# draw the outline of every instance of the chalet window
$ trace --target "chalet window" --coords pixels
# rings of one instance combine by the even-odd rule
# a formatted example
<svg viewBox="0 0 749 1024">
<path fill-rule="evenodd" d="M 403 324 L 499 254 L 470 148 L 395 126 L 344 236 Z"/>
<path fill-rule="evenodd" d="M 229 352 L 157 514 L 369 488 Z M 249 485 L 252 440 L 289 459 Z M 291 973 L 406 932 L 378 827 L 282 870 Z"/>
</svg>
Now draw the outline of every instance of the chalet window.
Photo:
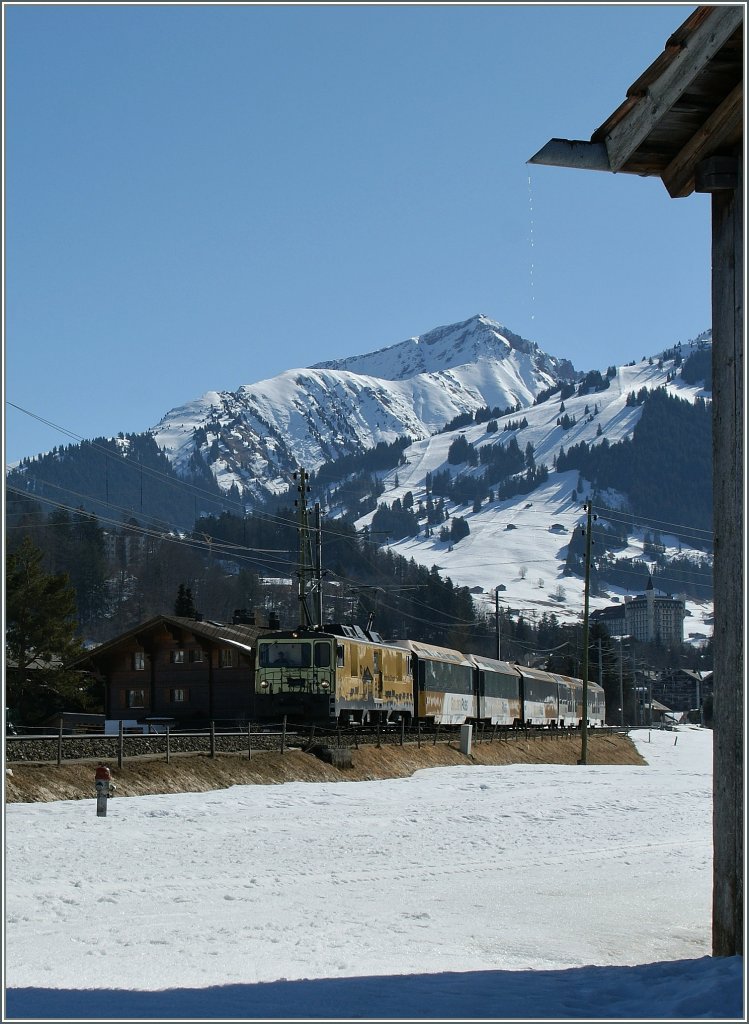
<svg viewBox="0 0 749 1024">
<path fill-rule="evenodd" d="M 222 648 L 220 651 L 220 657 L 219 661 L 220 667 L 234 667 L 234 651 L 229 648 Z"/>
<path fill-rule="evenodd" d="M 170 652 L 170 660 L 172 664 L 184 664 L 185 660 L 185 651 L 182 649 L 175 649 Z"/>
<path fill-rule="evenodd" d="M 126 691 L 126 703 L 128 708 L 144 707 L 145 705 L 144 695 L 145 691 L 141 689 L 136 690 L 130 690 Z"/>
<path fill-rule="evenodd" d="M 187 701 L 187 690 L 179 688 L 181 689 L 172 689 L 169 691 L 170 695 L 170 703 L 179 703 Z"/>
<path fill-rule="evenodd" d="M 189 652 L 189 659 L 190 663 L 201 663 L 203 660 L 203 650 L 200 648 L 192 648 Z"/>
<path fill-rule="evenodd" d="M 145 670 L 145 652 L 141 651 L 136 651 L 133 655 L 133 670 L 140 671 Z"/>
</svg>

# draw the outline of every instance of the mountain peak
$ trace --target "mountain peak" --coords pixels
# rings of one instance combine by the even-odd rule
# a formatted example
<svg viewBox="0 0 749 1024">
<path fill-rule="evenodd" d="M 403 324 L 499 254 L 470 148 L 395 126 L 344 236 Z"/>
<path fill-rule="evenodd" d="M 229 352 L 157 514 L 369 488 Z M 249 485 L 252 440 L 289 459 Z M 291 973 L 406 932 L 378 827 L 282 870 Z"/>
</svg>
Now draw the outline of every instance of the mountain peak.
<svg viewBox="0 0 749 1024">
<path fill-rule="evenodd" d="M 515 352 L 529 357 L 538 373 L 575 378 L 577 372 L 568 360 L 557 360 L 541 351 L 537 344 L 521 337 L 481 312 L 461 322 L 440 326 L 396 344 L 367 353 L 342 359 L 316 363 L 310 368 L 344 371 L 376 377 L 385 380 L 407 380 L 424 373 L 438 373 L 488 359 L 505 360 Z"/>
</svg>

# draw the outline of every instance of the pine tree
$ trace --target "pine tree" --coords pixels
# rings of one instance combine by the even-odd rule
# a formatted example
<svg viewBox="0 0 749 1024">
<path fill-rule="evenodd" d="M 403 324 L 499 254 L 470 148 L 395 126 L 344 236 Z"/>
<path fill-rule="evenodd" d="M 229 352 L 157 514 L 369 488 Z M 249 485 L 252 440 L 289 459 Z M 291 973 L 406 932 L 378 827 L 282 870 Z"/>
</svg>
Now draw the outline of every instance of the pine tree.
<svg viewBox="0 0 749 1024">
<path fill-rule="evenodd" d="M 8 555 L 6 569 L 6 644 L 7 706 L 19 720 L 27 724 L 35 724 L 64 707 L 80 711 L 81 701 L 77 687 L 78 677 L 67 669 L 68 665 L 84 652 L 76 634 L 77 624 L 75 595 L 67 574 L 49 574 L 42 569 L 43 554 L 26 536 L 19 548 Z"/>
<path fill-rule="evenodd" d="M 180 582 L 174 608 L 174 614 L 179 617 L 195 619 L 197 614 L 191 589 Z"/>
</svg>

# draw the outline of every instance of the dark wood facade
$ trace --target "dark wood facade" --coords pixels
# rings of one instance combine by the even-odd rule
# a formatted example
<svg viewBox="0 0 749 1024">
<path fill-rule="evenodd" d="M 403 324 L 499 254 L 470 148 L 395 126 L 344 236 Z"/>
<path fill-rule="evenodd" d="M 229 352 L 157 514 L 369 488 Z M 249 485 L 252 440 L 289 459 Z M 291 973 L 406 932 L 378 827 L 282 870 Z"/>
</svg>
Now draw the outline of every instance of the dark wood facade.
<svg viewBox="0 0 749 1024">
<path fill-rule="evenodd" d="M 713 471 L 714 544 L 714 628 L 713 954 L 729 956 L 743 953 L 744 849 L 744 725 L 746 712 L 744 684 L 744 333 L 744 89 L 745 4 L 731 3 L 722 6 L 698 6 L 667 41 L 663 52 L 628 89 L 626 99 L 586 141 L 551 139 L 529 162 L 558 166 L 659 177 L 672 198 L 703 192 L 712 195 Z"/>
<path fill-rule="evenodd" d="M 106 718 L 144 721 L 149 718 L 172 719 L 176 725 L 199 727 L 210 722 L 247 722 L 251 716 L 254 687 L 254 649 L 257 636 L 268 628 L 251 625 L 210 623 L 172 616 L 158 616 L 88 652 L 75 666 L 91 671 L 104 685 Z"/>
</svg>

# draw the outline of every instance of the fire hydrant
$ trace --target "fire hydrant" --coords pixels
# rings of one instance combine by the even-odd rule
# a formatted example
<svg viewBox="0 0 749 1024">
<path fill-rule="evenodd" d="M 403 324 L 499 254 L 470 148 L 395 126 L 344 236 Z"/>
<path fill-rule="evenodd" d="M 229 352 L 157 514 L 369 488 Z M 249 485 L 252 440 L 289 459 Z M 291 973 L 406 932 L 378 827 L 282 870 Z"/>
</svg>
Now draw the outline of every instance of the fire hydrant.
<svg viewBox="0 0 749 1024">
<path fill-rule="evenodd" d="M 111 773 L 109 768 L 105 764 L 100 762 L 95 773 L 95 787 L 97 802 L 97 816 L 106 816 L 107 812 L 107 802 L 109 797 L 113 792 L 115 788 L 111 780 Z"/>
</svg>

